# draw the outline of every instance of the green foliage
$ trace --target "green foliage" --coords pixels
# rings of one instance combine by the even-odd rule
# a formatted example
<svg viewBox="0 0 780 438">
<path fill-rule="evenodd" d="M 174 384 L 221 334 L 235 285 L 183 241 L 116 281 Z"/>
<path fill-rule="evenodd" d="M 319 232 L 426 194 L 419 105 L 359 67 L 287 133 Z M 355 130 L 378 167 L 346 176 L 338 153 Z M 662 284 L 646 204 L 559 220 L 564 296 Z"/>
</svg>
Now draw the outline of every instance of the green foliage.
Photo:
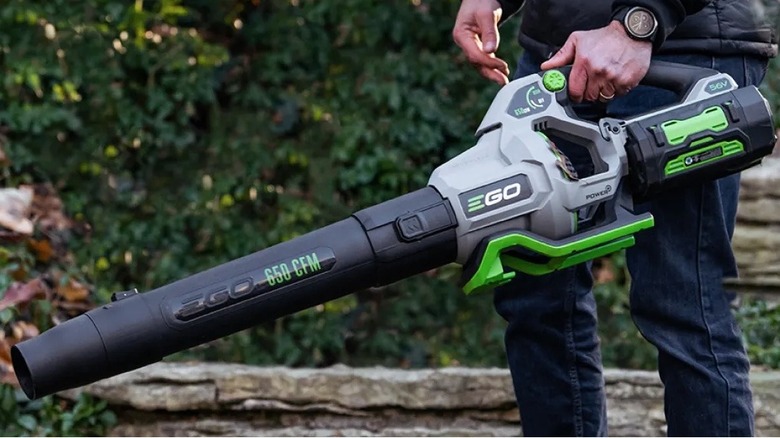
<svg viewBox="0 0 780 438">
<path fill-rule="evenodd" d="M 780 368 L 780 333 L 778 329 L 780 325 L 780 307 L 762 299 L 752 298 L 744 301 L 736 311 L 736 316 L 743 334 L 743 338 L 752 364 L 770 367 L 775 369 Z"/>
<path fill-rule="evenodd" d="M 60 400 L 50 396 L 39 400 L 28 401 L 21 390 L 16 389 L 9 385 L 0 385 L 0 436 L 103 436 L 116 422 L 116 417 L 111 411 L 107 410 L 107 401 L 98 401 L 85 394 L 80 395 L 75 402 Z"/>
<path fill-rule="evenodd" d="M 780 57 L 776 57 L 770 60 L 768 70 L 763 83 L 761 84 L 760 89 L 768 100 L 775 116 L 775 125 L 780 129 L 780 99 Z M 774 23 L 775 26 L 774 31 L 776 37 L 780 37 L 780 2 L 768 0 L 761 0 L 757 3 L 762 5 L 762 12 L 768 23 Z"/>
<path fill-rule="evenodd" d="M 769 66 L 768 71 L 763 83 L 761 84 L 760 89 L 769 102 L 773 112 L 775 115 L 775 126 L 780 130 L 780 117 L 776 116 L 780 113 L 780 57 L 776 57 L 771 60 Z"/>
</svg>

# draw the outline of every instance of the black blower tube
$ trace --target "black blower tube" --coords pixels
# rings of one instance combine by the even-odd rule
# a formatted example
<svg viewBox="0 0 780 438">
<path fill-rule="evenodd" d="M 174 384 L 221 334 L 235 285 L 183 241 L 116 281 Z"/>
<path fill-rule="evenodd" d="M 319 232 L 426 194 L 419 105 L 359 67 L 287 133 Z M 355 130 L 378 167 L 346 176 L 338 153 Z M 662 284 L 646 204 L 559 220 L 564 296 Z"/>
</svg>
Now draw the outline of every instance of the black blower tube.
<svg viewBox="0 0 780 438">
<path fill-rule="evenodd" d="M 434 188 L 428 187 L 361 211 L 346 219 L 299 237 L 164 286 L 146 293 L 117 293 L 118 299 L 59 325 L 12 348 L 13 365 L 22 389 L 31 400 L 59 391 L 84 385 L 156 362 L 168 355 L 304 309 L 312 307 L 371 286 L 382 285 L 453 262 L 457 254 L 456 219 L 449 203 Z"/>
</svg>

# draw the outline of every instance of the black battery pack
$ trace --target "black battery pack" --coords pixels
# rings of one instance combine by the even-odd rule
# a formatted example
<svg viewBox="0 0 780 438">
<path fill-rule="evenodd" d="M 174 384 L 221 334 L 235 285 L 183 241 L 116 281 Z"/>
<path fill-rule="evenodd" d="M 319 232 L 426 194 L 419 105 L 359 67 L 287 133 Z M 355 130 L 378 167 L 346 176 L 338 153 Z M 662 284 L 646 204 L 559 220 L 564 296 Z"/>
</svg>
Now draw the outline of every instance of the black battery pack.
<svg viewBox="0 0 780 438">
<path fill-rule="evenodd" d="M 656 194 L 676 188 L 733 174 L 755 165 L 772 152 L 776 139 L 771 110 L 767 102 L 754 86 L 748 86 L 659 113 L 631 121 L 625 126 L 628 138 L 626 149 L 630 172 L 629 179 L 635 200 L 642 201 Z"/>
</svg>

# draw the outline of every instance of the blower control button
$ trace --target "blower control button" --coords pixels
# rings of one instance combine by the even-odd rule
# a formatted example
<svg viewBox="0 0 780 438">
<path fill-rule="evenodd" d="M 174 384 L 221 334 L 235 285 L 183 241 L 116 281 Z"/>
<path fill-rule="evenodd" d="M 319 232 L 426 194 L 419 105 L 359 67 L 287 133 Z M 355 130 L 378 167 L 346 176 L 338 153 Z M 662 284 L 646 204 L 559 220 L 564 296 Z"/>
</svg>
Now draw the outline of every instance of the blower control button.
<svg viewBox="0 0 780 438">
<path fill-rule="evenodd" d="M 566 84 L 566 79 L 564 75 L 560 71 L 556 70 L 551 70 L 544 73 L 542 82 L 544 86 L 548 91 L 552 92 L 556 92 L 560 91 L 564 89 Z"/>
<path fill-rule="evenodd" d="M 413 240 L 426 233 L 427 230 L 426 223 L 423 216 L 417 212 L 398 219 L 397 224 L 398 229 L 402 237 L 406 240 Z"/>
</svg>

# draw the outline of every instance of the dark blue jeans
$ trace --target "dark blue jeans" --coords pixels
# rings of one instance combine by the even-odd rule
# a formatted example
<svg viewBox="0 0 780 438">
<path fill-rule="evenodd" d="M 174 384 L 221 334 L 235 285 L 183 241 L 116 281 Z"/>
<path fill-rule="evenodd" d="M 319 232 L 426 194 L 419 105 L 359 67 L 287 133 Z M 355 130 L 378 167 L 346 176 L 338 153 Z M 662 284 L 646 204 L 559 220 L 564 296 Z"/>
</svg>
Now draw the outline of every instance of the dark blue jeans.
<svg viewBox="0 0 780 438">
<path fill-rule="evenodd" d="M 750 435 L 754 433 L 752 396 L 748 378 L 749 364 L 722 280 L 737 273 L 730 244 L 735 222 L 740 176 L 735 175 L 715 181 L 678 190 L 638 206 L 636 210 L 653 212 L 655 227 L 637 234 L 636 245 L 627 251 L 627 260 L 632 280 L 630 299 L 632 317 L 643 336 L 658 349 L 658 369 L 665 388 L 665 410 L 669 435 L 696 435 L 701 436 Z M 497 289 L 494 297 L 496 309 L 508 322 L 505 344 L 525 436 L 598 436 L 607 434 L 605 394 L 590 266 L 584 264 L 541 277 L 520 275 L 510 283 Z M 766 61 L 747 57 L 716 57 L 701 55 L 673 55 L 659 59 L 712 68 L 731 75 L 740 85 L 759 84 L 766 70 Z M 672 92 L 641 86 L 608 104 L 607 113 L 611 117 L 625 118 L 677 101 Z M 525 54 L 519 62 L 514 76 L 521 77 L 538 71 L 541 60 Z M 558 144 L 576 165 L 582 165 L 583 153 Z"/>
</svg>

